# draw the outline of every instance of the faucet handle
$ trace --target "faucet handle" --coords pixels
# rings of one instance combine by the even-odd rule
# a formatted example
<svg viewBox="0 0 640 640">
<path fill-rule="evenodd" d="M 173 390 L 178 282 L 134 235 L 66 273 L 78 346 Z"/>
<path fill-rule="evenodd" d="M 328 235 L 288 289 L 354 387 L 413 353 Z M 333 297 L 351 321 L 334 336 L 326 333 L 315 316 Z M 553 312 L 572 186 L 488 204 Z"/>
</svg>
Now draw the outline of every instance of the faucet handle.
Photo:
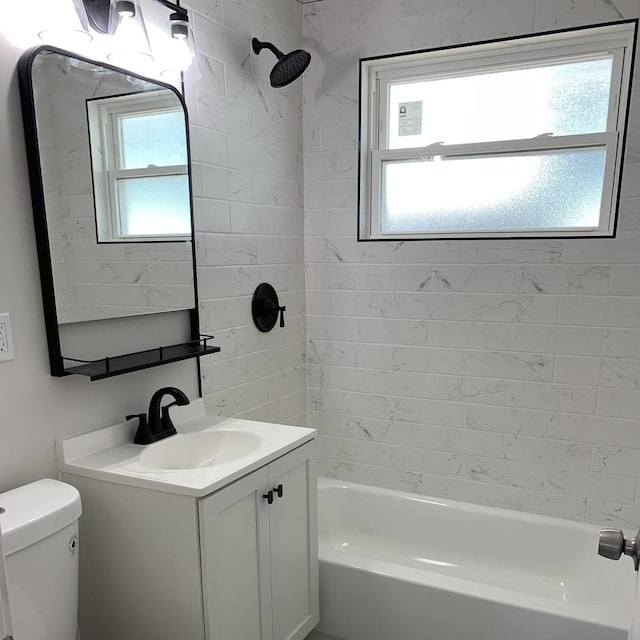
<svg viewBox="0 0 640 640">
<path fill-rule="evenodd" d="M 139 414 L 135 414 L 127 415 L 126 418 L 127 421 L 137 418 L 142 422 L 143 420 L 146 421 L 147 417 L 145 413 L 141 413 Z"/>
<path fill-rule="evenodd" d="M 148 424 L 147 415 L 144 413 L 127 415 L 125 420 L 131 420 L 137 418 L 139 419 L 139 424 L 134 440 L 134 444 L 148 444 L 151 440 L 152 434 Z"/>
</svg>

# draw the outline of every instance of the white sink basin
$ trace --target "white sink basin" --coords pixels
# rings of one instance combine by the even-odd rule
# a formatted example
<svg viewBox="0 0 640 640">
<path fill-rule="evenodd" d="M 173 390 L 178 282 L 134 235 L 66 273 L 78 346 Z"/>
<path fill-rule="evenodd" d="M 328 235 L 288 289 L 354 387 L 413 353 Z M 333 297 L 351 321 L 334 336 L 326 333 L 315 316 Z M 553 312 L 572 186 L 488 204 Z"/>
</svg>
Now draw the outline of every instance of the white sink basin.
<svg viewBox="0 0 640 640">
<path fill-rule="evenodd" d="M 203 398 L 193 399 L 190 405 L 172 407 L 172 415 L 178 434 L 144 447 L 133 445 L 134 428 L 131 422 L 124 422 L 67 437 L 58 441 L 57 448 L 60 470 L 66 473 L 143 488 L 199 498 L 204 497 L 260 468 L 313 439 L 316 433 L 314 429 L 210 415 L 206 413 Z"/>
<path fill-rule="evenodd" d="M 183 470 L 207 467 L 229 463 L 254 452 L 260 448 L 264 442 L 260 436 L 252 432 L 236 429 L 217 429 L 215 430 L 184 434 L 177 434 L 150 446 L 140 455 L 139 462 L 145 468 L 161 470 Z"/>
</svg>

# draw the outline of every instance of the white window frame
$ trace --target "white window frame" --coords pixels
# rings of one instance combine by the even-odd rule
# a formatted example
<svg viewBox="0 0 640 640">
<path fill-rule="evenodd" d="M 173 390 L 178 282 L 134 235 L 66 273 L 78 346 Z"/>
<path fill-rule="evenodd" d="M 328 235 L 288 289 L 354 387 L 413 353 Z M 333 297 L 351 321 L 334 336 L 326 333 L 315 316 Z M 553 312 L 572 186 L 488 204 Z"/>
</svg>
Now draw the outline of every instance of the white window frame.
<svg viewBox="0 0 640 640">
<path fill-rule="evenodd" d="M 637 20 L 517 38 L 360 60 L 360 155 L 358 240 L 485 238 L 606 237 L 615 236 L 617 209 L 630 91 L 632 62 L 635 48 Z M 506 154 L 575 149 L 600 147 L 606 150 L 604 183 L 599 227 L 590 227 L 510 229 L 401 233 L 383 233 L 380 220 L 383 163 L 387 161 L 447 158 L 491 157 Z M 543 136 L 525 139 L 450 145 L 437 144 L 403 149 L 385 149 L 389 117 L 389 87 L 393 84 L 467 74 L 472 71 L 533 67 L 569 60 L 592 59 L 600 55 L 613 57 L 611 89 L 606 132 L 565 136 Z"/>
<path fill-rule="evenodd" d="M 122 153 L 119 120 L 124 117 L 178 111 L 182 114 L 182 106 L 176 106 L 176 97 L 167 91 L 163 91 L 133 94 L 96 99 L 87 102 L 97 230 L 97 241 L 102 243 L 145 242 L 155 241 L 162 242 L 171 242 L 191 240 L 191 234 L 170 235 L 166 234 L 124 234 L 121 229 L 119 203 L 117 190 L 118 180 L 177 175 L 188 175 L 188 165 L 152 166 L 134 169 L 122 169 Z"/>
</svg>

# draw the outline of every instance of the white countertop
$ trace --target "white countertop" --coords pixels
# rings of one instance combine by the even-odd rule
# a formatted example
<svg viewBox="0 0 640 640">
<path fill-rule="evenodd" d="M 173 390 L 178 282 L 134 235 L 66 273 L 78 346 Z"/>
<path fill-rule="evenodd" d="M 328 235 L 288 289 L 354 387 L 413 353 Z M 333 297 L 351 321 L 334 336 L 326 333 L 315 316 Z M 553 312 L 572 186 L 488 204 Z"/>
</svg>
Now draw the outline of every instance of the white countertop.
<svg viewBox="0 0 640 640">
<path fill-rule="evenodd" d="M 193 469 L 163 470 L 144 468 L 139 461 L 139 456 L 146 449 L 155 445 L 135 445 L 133 440 L 137 427 L 136 420 L 97 429 L 60 439 L 57 443 L 58 468 L 61 472 L 166 492 L 199 497 L 207 495 L 267 464 L 316 437 L 316 429 L 213 416 L 205 413 L 203 399 L 197 399 L 183 407 L 172 407 L 171 416 L 178 434 L 182 434 L 219 429 L 239 429 L 258 434 L 265 442 L 258 450 L 231 462 Z"/>
</svg>

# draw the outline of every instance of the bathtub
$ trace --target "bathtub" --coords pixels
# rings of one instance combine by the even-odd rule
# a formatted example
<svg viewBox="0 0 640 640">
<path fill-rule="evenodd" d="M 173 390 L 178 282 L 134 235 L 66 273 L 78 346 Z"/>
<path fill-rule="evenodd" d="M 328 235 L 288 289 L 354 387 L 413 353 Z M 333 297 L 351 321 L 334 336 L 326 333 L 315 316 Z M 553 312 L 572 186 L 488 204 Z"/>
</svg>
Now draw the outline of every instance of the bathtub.
<svg viewBox="0 0 640 640">
<path fill-rule="evenodd" d="M 319 537 L 321 621 L 310 640 L 626 640 L 631 617 L 636 575 L 628 557 L 616 563 L 597 556 L 599 527 L 581 523 L 381 489 L 327 479 L 319 479 Z"/>
</svg>

